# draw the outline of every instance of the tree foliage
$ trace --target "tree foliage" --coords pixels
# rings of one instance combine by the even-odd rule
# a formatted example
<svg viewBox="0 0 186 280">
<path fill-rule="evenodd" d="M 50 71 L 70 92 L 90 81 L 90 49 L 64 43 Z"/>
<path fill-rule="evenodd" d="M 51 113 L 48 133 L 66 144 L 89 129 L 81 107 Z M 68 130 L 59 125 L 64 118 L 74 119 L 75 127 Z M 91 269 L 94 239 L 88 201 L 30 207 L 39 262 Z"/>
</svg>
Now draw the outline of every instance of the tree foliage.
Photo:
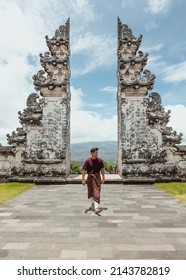
<svg viewBox="0 0 186 280">
<path fill-rule="evenodd" d="M 82 173 L 82 169 L 81 165 L 77 162 L 76 161 L 72 161 L 71 164 L 71 174 L 81 174 Z"/>
<path fill-rule="evenodd" d="M 116 173 L 116 165 L 113 161 L 109 160 L 111 161 L 106 161 L 108 162 L 104 161 L 105 170 L 110 174 L 112 174 Z"/>
<path fill-rule="evenodd" d="M 105 171 L 110 174 L 112 174 L 116 173 L 116 166 L 115 161 L 114 163 L 111 159 L 110 161 L 106 161 L 108 162 L 104 161 L 104 163 Z M 76 161 L 72 161 L 71 164 L 71 174 L 80 174 L 82 173 L 82 169 L 81 165 L 77 162 Z"/>
</svg>

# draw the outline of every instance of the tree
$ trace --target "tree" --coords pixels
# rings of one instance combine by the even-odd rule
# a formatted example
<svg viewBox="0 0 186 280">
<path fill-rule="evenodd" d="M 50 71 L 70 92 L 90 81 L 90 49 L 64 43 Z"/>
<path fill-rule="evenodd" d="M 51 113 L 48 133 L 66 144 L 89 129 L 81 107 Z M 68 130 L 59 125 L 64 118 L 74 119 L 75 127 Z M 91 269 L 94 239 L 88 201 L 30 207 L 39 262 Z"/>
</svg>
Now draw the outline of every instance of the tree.
<svg viewBox="0 0 186 280">
<path fill-rule="evenodd" d="M 108 173 L 113 174 L 116 172 L 116 164 L 112 161 L 111 160 L 107 162 L 104 161 L 104 163 L 105 169 Z"/>
<path fill-rule="evenodd" d="M 72 161 L 71 164 L 71 174 L 81 174 L 82 173 L 82 169 L 81 165 L 77 162 L 76 161 Z"/>
</svg>

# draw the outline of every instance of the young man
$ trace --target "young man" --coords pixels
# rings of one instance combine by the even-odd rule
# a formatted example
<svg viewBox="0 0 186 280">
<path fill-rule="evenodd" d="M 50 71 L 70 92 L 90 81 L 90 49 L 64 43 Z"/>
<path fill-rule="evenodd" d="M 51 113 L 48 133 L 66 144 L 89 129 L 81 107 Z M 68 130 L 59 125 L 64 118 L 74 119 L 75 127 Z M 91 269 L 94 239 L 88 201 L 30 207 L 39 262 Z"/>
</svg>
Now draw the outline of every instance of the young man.
<svg viewBox="0 0 186 280">
<path fill-rule="evenodd" d="M 103 184 L 105 180 L 104 168 L 104 164 L 102 159 L 98 156 L 98 149 L 99 148 L 95 147 L 91 149 L 90 154 L 91 152 L 91 157 L 85 160 L 85 162 L 83 166 L 82 177 L 82 184 L 85 185 L 85 178 L 86 170 L 88 174 L 87 181 L 88 199 L 91 199 L 91 210 L 95 211 L 97 215 L 100 211 L 99 206 L 100 202 L 100 198 L 101 184 Z M 102 180 L 101 181 L 100 171 L 102 176 Z"/>
</svg>

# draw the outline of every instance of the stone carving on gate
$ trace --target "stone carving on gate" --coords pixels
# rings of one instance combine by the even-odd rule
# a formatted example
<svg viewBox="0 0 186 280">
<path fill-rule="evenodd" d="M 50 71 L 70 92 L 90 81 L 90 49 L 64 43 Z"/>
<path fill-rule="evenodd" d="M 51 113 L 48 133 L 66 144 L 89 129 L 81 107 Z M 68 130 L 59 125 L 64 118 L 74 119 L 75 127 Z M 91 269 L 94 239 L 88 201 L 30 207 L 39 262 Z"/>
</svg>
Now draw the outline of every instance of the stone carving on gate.
<svg viewBox="0 0 186 280">
<path fill-rule="evenodd" d="M 142 34 L 135 38 L 131 29 L 118 18 L 118 91 L 117 95 L 118 109 L 118 162 L 117 170 L 123 178 L 123 182 L 133 182 L 186 180 L 186 145 L 181 145 L 182 133 L 178 133 L 169 126 L 170 110 L 166 111 L 163 107 L 160 94 L 152 91 L 155 83 L 155 75 L 145 68 L 148 61 L 148 54 L 139 49 L 142 41 Z M 39 55 L 41 67 L 33 77 L 33 85 L 37 93 L 33 92 L 28 96 L 25 110 L 18 112 L 19 120 L 21 127 L 15 129 L 11 134 L 7 134 L 8 146 L 0 147 L 0 178 L 7 178 L 11 180 L 56 183 L 65 181 L 70 172 L 70 60 L 69 31 L 70 19 L 58 28 L 52 38 L 46 37 L 47 51 Z"/>
<path fill-rule="evenodd" d="M 186 153 L 181 145 L 178 149 L 177 145 L 181 143 L 182 137 L 182 133 L 177 134 L 172 128 L 167 126 L 170 118 L 170 109 L 166 112 L 163 107 L 160 94 L 156 92 L 148 92 L 153 89 L 155 80 L 155 75 L 145 68 L 148 60 L 148 53 L 144 53 L 139 49 L 142 39 L 142 35 L 135 37 L 132 32 L 132 30 L 118 18 L 118 108 L 118 168 L 119 173 L 123 178 L 124 182 L 130 182 L 133 180 L 136 182 L 149 180 L 153 181 L 176 180 L 174 179 L 183 180 L 186 178 L 185 170 L 179 166 L 186 166 L 178 163 L 181 159 L 186 163 Z"/>
<path fill-rule="evenodd" d="M 70 172 L 70 65 L 69 58 L 70 54 L 69 39 L 69 28 L 70 20 L 68 19 L 65 25 L 60 26 L 56 31 L 54 36 L 50 38 L 46 35 L 46 43 L 49 49 L 44 54 L 40 54 L 40 61 L 42 69 L 37 72 L 33 77 L 34 89 L 40 93 L 32 93 L 28 96 L 26 104 L 26 109 L 18 112 L 20 124 L 23 126 L 19 128 L 7 135 L 8 144 L 11 145 L 11 152 L 5 147 L 0 150 L 0 158 L 11 153 L 11 168 L 8 175 L 12 180 L 21 180 L 39 182 L 63 182 Z M 0 175 L 6 175 L 4 173 Z"/>
</svg>

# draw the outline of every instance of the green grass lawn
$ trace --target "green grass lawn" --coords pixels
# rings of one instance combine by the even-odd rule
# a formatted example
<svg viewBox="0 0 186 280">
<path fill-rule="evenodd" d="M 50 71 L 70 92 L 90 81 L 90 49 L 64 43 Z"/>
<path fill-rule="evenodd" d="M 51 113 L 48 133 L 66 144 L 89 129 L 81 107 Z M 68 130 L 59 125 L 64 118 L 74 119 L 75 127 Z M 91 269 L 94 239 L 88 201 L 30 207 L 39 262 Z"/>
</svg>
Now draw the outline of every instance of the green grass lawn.
<svg viewBox="0 0 186 280">
<path fill-rule="evenodd" d="M 18 195 L 34 186 L 34 184 L 28 183 L 19 183 L 14 182 L 10 183 L 6 183 L 0 184 L 0 204 L 1 204 Z"/>
<path fill-rule="evenodd" d="M 171 195 L 182 202 L 186 203 L 186 183 L 174 182 L 170 182 L 172 183 L 158 183 L 154 184 L 154 185 L 167 193 Z"/>
</svg>

